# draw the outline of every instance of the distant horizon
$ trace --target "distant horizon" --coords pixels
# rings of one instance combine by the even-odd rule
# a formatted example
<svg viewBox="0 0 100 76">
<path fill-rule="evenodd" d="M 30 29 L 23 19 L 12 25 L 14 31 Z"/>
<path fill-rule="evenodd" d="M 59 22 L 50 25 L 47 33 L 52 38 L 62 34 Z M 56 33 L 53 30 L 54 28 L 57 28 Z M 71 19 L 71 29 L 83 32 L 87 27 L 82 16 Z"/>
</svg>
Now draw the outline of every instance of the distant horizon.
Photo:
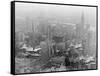
<svg viewBox="0 0 100 76">
<path fill-rule="evenodd" d="M 58 19 L 56 18 L 66 19 L 67 21 L 65 22 L 71 23 L 69 22 L 76 24 L 80 22 L 81 16 L 83 12 L 84 14 L 84 20 L 85 24 L 89 24 L 94 27 L 96 26 L 96 8 L 94 7 L 85 7 L 83 6 L 84 7 L 80 6 L 82 7 L 78 6 L 60 5 L 56 5 L 44 4 L 32 3 L 34 4 L 22 3 L 15 3 L 15 13 L 16 11 L 15 16 L 15 23 L 16 23 L 20 24 L 15 27 L 19 27 L 20 26 L 21 28 L 20 23 L 24 28 L 24 24 L 25 26 L 27 21 L 26 17 L 27 18 L 31 20 L 33 20 L 39 17 L 43 17 L 47 18 L 49 17 Z"/>
</svg>

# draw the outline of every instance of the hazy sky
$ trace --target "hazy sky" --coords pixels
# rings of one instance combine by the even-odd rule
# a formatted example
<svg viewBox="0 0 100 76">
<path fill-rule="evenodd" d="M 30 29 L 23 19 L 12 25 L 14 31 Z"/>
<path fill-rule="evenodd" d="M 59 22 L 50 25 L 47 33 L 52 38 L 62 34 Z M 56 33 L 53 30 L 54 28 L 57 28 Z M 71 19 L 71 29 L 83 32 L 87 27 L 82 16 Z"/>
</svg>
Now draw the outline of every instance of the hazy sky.
<svg viewBox="0 0 100 76">
<path fill-rule="evenodd" d="M 21 3 L 17 2 L 16 4 L 15 2 L 15 14 L 16 22 L 19 23 L 22 21 L 22 23 L 26 22 L 24 21 L 26 17 L 32 18 L 30 19 L 40 16 L 53 17 L 57 17 L 61 18 L 59 17 L 65 18 L 74 23 L 74 22 L 76 23 L 80 22 L 80 19 L 83 11 L 84 15 L 86 25 L 87 23 L 93 26 L 97 25 L 96 24 L 96 8 L 94 7 L 90 7 L 76 6 L 62 5 L 58 5 L 44 4 L 29 3 Z"/>
</svg>

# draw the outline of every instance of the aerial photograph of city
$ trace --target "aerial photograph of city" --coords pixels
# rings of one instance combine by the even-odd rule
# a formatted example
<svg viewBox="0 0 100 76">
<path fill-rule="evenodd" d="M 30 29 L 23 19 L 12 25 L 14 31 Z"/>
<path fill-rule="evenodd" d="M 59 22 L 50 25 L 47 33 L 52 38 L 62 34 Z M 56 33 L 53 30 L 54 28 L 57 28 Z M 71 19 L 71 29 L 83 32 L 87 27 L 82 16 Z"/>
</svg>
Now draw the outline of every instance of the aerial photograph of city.
<svg viewBox="0 0 100 76">
<path fill-rule="evenodd" d="M 93 70 L 97 69 L 97 43 L 96 37 L 97 37 L 96 33 L 97 29 L 96 30 L 97 26 L 96 19 L 97 21 L 96 14 L 96 7 L 81 6 L 63 5 L 52 4 L 32 3 L 25 3 L 15 2 L 15 50 L 13 50 L 15 53 L 15 72 L 16 74 L 31 73 L 37 73 L 56 72 L 61 72 L 85 70 Z"/>
</svg>

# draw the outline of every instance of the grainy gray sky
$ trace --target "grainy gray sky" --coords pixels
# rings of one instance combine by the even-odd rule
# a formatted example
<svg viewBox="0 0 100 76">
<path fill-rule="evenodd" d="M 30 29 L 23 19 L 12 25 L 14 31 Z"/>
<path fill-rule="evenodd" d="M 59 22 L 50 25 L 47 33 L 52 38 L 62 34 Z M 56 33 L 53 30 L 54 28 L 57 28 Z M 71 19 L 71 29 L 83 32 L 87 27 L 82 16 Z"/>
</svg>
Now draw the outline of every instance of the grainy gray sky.
<svg viewBox="0 0 100 76">
<path fill-rule="evenodd" d="M 79 23 L 80 21 L 80 17 L 81 19 L 82 12 L 84 12 L 85 23 L 88 24 L 86 23 L 90 24 L 90 25 L 95 27 L 96 25 L 96 8 L 94 7 L 90 7 L 76 6 L 62 5 L 58 5 L 44 4 L 27 3 L 21 3 L 17 2 L 16 4 L 15 2 L 15 12 L 16 22 L 18 23 L 22 22 L 20 23 L 25 23 L 25 18 L 27 17 L 31 19 L 35 19 L 33 18 L 40 16 L 53 17 L 57 17 L 61 18 L 59 17 L 66 18 L 69 22 L 71 21 L 73 23 Z"/>
</svg>

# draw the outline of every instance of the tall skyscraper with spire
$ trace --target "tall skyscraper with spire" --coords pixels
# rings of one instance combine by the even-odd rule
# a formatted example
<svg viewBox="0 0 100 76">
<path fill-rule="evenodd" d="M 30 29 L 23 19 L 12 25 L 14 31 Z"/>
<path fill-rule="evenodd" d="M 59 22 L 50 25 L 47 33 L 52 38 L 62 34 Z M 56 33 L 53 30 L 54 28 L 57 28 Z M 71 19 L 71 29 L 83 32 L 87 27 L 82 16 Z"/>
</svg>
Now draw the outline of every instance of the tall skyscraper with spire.
<svg viewBox="0 0 100 76">
<path fill-rule="evenodd" d="M 76 33 L 77 39 L 82 40 L 84 35 L 84 27 L 85 21 L 84 17 L 84 13 L 83 10 L 81 15 L 79 24 L 77 24 L 76 29 Z"/>
<path fill-rule="evenodd" d="M 83 25 L 83 27 L 85 22 L 84 17 L 84 12 L 82 10 L 81 21 L 81 25 Z"/>
</svg>

